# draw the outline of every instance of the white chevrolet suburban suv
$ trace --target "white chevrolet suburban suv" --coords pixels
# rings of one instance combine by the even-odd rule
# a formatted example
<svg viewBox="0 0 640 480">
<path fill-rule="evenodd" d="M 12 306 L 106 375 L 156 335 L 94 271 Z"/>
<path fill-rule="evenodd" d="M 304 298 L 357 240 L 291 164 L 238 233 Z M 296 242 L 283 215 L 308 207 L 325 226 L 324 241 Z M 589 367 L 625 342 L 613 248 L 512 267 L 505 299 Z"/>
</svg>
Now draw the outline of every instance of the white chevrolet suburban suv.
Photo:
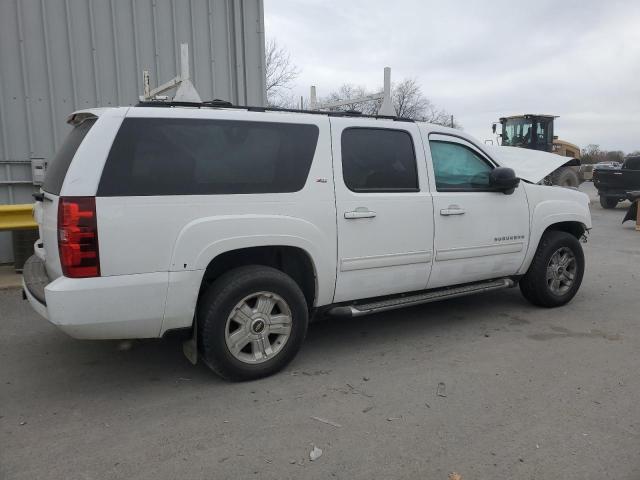
<svg viewBox="0 0 640 480">
<path fill-rule="evenodd" d="M 518 285 L 529 302 L 544 307 L 557 307 L 570 301 L 580 287 L 585 261 L 579 241 L 591 227 L 588 196 L 575 190 L 537 184 L 567 160 L 556 155 L 507 147 L 486 147 L 459 130 L 396 118 L 365 117 L 358 114 L 284 111 L 210 103 L 192 105 L 165 103 L 130 107 L 82 110 L 68 117 L 73 129 L 50 165 L 33 211 L 41 233 L 24 271 L 24 294 L 35 310 L 72 337 L 90 339 L 126 339 L 161 337 L 171 330 L 188 330 L 191 359 L 199 358 L 224 378 L 235 380 L 257 379 L 282 369 L 299 352 L 310 318 L 322 315 L 360 315 Z"/>
</svg>

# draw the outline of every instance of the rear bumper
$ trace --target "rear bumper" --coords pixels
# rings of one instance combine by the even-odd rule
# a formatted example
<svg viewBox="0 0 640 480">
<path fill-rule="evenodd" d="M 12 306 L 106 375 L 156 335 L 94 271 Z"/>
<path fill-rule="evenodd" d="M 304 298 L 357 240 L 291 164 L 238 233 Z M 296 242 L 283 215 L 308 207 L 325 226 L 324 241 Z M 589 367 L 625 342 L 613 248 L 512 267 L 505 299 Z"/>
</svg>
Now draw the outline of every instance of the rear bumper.
<svg viewBox="0 0 640 480">
<path fill-rule="evenodd" d="M 27 298 L 34 310 L 66 333 L 75 338 L 96 339 L 156 338 L 160 335 L 165 305 L 168 281 L 168 273 L 164 272 L 77 279 L 60 277 L 50 282 L 48 278 L 42 279 L 40 268 L 37 263 L 41 262 L 36 256 L 29 258 L 30 269 L 25 268 L 23 276 L 23 287 Z"/>
</svg>

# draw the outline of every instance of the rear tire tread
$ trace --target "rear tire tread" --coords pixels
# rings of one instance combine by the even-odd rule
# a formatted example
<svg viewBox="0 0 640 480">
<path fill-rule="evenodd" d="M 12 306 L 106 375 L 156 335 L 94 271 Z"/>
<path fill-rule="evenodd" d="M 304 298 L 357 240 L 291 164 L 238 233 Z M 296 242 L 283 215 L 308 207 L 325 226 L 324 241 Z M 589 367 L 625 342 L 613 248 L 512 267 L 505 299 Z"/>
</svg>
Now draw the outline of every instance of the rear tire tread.
<svg viewBox="0 0 640 480">
<path fill-rule="evenodd" d="M 617 199 L 600 195 L 600 205 L 605 209 L 613 209 L 617 207 L 618 201 Z"/>
<path fill-rule="evenodd" d="M 283 272 L 274 268 L 260 265 L 251 265 L 237 268 L 223 274 L 211 285 L 199 301 L 197 320 L 198 324 L 198 347 L 205 364 L 219 376 L 230 381 L 243 381 L 261 378 L 275 373 L 283 368 L 294 358 L 299 349 L 306 334 L 308 322 L 308 310 L 304 295 L 296 282 Z M 244 295 L 242 291 L 253 283 L 271 284 L 278 294 L 287 291 L 283 296 L 293 311 L 293 328 L 288 343 L 278 355 L 262 364 L 252 365 L 239 365 L 238 361 L 231 358 L 224 341 L 224 330 L 229 309 L 236 303 L 235 299 Z"/>
</svg>

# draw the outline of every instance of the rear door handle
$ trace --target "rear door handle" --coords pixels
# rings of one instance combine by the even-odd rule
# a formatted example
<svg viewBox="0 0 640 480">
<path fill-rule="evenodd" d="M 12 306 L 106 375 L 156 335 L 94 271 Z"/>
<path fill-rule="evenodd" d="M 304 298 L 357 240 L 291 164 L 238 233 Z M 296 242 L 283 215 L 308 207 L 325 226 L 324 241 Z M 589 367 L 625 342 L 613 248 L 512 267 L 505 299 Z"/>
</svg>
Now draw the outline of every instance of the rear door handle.
<svg viewBox="0 0 640 480">
<path fill-rule="evenodd" d="M 458 215 L 462 215 L 466 213 L 466 210 L 465 210 L 461 208 L 456 205 L 450 205 L 448 208 L 440 210 L 440 214 L 443 216 Z"/>
<path fill-rule="evenodd" d="M 375 218 L 377 212 L 371 211 L 364 207 L 359 207 L 352 211 L 348 211 L 344 213 L 344 219 L 348 219 Z"/>
</svg>

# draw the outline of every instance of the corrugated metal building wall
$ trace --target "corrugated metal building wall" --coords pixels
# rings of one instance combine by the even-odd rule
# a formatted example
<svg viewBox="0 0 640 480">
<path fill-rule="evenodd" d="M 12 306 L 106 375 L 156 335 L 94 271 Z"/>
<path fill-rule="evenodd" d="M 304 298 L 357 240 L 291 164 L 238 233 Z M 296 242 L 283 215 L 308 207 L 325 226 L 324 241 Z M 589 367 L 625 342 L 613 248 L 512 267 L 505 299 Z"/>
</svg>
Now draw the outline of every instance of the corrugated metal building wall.
<svg viewBox="0 0 640 480">
<path fill-rule="evenodd" d="M 153 87 L 173 78 L 179 73 L 180 43 L 189 43 L 191 78 L 202 99 L 220 98 L 239 104 L 261 105 L 266 104 L 264 62 L 264 20 L 262 0 L 0 0 L 0 203 L 30 203 L 34 187 L 31 182 L 31 159 L 50 159 L 70 128 L 65 123 L 66 116 L 76 109 L 97 106 L 135 105 L 142 90 L 142 70 L 150 70 Z M 10 235 L 0 232 L 0 263 L 11 261 Z"/>
</svg>

